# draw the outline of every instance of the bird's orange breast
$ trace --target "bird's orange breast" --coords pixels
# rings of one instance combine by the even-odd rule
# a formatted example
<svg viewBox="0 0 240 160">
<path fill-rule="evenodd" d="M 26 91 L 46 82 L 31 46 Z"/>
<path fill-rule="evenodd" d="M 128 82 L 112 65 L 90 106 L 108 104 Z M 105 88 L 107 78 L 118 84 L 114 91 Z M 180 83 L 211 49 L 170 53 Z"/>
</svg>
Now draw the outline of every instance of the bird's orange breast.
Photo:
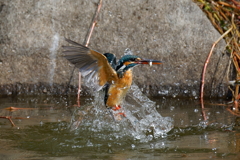
<svg viewBox="0 0 240 160">
<path fill-rule="evenodd" d="M 121 105 L 120 104 L 125 96 L 132 83 L 132 72 L 133 71 L 129 70 L 124 73 L 123 77 L 118 79 L 112 84 L 111 85 L 108 92 L 108 97 L 106 105 L 109 107 L 113 107 L 119 105 Z"/>
</svg>

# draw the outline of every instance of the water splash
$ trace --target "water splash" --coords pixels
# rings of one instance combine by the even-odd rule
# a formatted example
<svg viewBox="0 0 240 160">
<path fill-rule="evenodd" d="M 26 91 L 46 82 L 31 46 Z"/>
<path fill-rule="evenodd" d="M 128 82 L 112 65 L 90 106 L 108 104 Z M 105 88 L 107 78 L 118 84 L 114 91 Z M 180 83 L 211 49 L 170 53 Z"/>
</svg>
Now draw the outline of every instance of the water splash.
<svg viewBox="0 0 240 160">
<path fill-rule="evenodd" d="M 53 80 L 55 72 L 56 64 L 56 52 L 58 48 L 59 42 L 59 34 L 57 33 L 53 36 L 52 41 L 52 45 L 50 49 L 50 67 L 49 76 L 49 80 L 51 85 L 53 84 Z"/>
<path fill-rule="evenodd" d="M 126 48 L 124 52 L 124 55 L 133 55 L 133 52 L 128 48 Z"/>
<path fill-rule="evenodd" d="M 71 130 L 82 130 L 79 132 L 94 132 L 94 134 L 99 134 L 99 137 L 104 138 L 115 137 L 122 138 L 131 137 L 135 140 L 142 142 L 146 142 L 150 141 L 155 138 L 165 137 L 167 132 L 169 132 L 173 127 L 173 120 L 169 117 L 163 117 L 157 112 L 156 108 L 155 103 L 143 95 L 141 91 L 137 85 L 133 84 L 130 89 L 126 98 L 127 100 L 122 104 L 123 110 L 127 117 L 121 117 L 121 120 L 116 122 L 114 121 L 107 111 L 103 101 L 103 94 L 98 92 L 95 96 L 95 100 L 89 104 L 76 109 L 72 117 Z"/>
<path fill-rule="evenodd" d="M 56 61 L 56 53 L 58 48 L 59 42 L 59 35 L 56 31 L 56 22 L 54 16 L 55 18 L 56 10 L 56 5 L 57 5 L 55 1 L 51 1 L 50 4 L 51 2 L 52 12 L 51 16 L 52 26 L 52 33 L 54 33 L 53 37 L 52 38 L 52 44 L 50 50 L 50 65 L 49 80 L 51 87 L 53 83 L 54 73 L 55 75 Z"/>
<path fill-rule="evenodd" d="M 129 105 L 131 104 L 126 105 L 126 112 L 132 125 L 136 127 L 135 137 L 139 137 L 139 139 L 144 139 L 145 133 L 151 134 L 154 138 L 157 138 L 163 136 L 169 131 L 172 129 L 173 125 L 173 120 L 169 117 L 162 117 L 157 111 L 155 102 L 151 101 L 148 97 L 143 94 L 137 85 L 133 84 L 130 90 L 128 95 L 130 99 L 133 99 L 130 101 L 134 101 L 139 105 Z M 142 132 L 142 134 L 138 133 Z"/>
</svg>

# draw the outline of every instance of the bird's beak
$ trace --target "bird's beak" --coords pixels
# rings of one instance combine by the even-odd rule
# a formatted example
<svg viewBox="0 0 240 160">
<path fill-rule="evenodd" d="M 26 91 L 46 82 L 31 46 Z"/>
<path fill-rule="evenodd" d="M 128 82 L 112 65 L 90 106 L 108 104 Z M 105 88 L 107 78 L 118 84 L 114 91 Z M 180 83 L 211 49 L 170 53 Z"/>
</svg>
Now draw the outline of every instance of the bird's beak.
<svg viewBox="0 0 240 160">
<path fill-rule="evenodd" d="M 141 64 L 147 64 L 151 66 L 153 65 L 162 64 L 162 62 L 160 61 L 148 59 L 147 60 L 143 60 L 137 61 L 134 63 Z"/>
</svg>

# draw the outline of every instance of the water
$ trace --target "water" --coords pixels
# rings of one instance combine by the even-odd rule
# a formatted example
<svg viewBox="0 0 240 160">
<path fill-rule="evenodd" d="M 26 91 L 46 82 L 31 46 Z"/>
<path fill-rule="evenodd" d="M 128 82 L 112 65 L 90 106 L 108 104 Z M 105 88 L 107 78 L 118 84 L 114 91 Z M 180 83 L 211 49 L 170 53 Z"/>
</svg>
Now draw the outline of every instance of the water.
<svg viewBox="0 0 240 160">
<path fill-rule="evenodd" d="M 49 56 L 50 60 L 50 64 L 51 66 L 49 68 L 49 80 L 51 85 L 53 84 L 55 72 L 56 64 L 56 57 L 57 51 L 59 44 L 60 37 L 58 33 L 57 32 L 57 27 L 56 22 L 54 18 L 55 18 L 56 10 L 55 12 L 56 8 L 56 3 L 55 1 L 51 1 L 53 7 L 54 6 L 53 8 L 52 6 L 52 15 L 51 19 L 52 23 L 52 31 L 54 35 L 53 34 L 51 48 L 48 50 L 50 50 L 50 54 Z"/>
<path fill-rule="evenodd" d="M 57 32 L 53 37 L 52 40 L 52 45 L 50 49 L 50 57 L 49 55 L 50 61 L 50 65 L 52 65 L 48 68 L 50 68 L 49 75 L 51 85 L 52 85 L 54 77 L 56 65 L 56 54 L 58 46 L 59 40 L 59 36 Z"/>
<path fill-rule="evenodd" d="M 9 121 L 5 119 L 0 119 L 0 159 L 106 159 L 170 159 L 239 159 L 240 155 L 240 127 L 239 118 L 232 115 L 224 106 L 216 105 L 225 101 L 206 101 L 204 113 L 207 117 L 206 122 L 202 116 L 202 111 L 198 100 L 157 97 L 149 99 L 140 93 L 134 84 L 124 104 L 124 111 L 126 114 L 126 118 L 122 117 L 121 121 L 114 122 L 104 108 L 100 105 L 102 100 L 99 96 L 95 101 L 93 97 L 82 97 L 81 102 L 81 108 L 77 107 L 75 97 L 53 96 L 30 97 L 0 98 L 0 116 L 11 116 L 17 127 L 12 127 Z M 28 108 L 11 111 L 4 109 L 9 107 Z"/>
<path fill-rule="evenodd" d="M 133 55 L 133 52 L 130 50 L 132 49 L 126 48 L 124 52 L 124 55 Z"/>
<path fill-rule="evenodd" d="M 106 108 L 103 104 L 104 94 L 98 92 L 95 96 L 95 100 L 81 107 L 74 110 L 71 122 L 71 131 L 80 128 L 85 130 L 80 132 L 92 131 L 96 134 L 108 131 L 110 131 L 105 139 L 108 137 L 116 138 L 115 137 L 122 139 L 129 137 L 140 142 L 148 142 L 154 138 L 158 138 L 166 135 L 173 127 L 173 120 L 169 117 L 162 117 L 157 111 L 155 107 L 155 103 L 142 94 L 140 90 L 137 85 L 133 84 L 128 94 L 128 102 L 124 102 L 123 106 L 120 110 L 113 112 L 114 118 L 110 115 Z M 122 113 L 126 116 L 124 116 L 118 113 Z"/>
</svg>

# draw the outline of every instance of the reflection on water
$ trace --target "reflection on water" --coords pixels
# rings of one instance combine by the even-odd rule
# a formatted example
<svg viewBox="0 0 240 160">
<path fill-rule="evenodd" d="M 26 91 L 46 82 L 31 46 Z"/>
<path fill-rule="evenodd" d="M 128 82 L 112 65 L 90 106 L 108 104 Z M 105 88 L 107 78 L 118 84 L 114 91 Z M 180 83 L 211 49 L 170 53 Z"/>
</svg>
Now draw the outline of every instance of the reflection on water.
<svg viewBox="0 0 240 160">
<path fill-rule="evenodd" d="M 104 108 L 101 108 L 101 99 L 94 100 L 90 97 L 82 98 L 82 107 L 78 108 L 75 104 L 76 97 L 32 97 L 0 98 L 0 116 L 12 116 L 14 122 L 17 127 L 11 127 L 11 124 L 6 119 L 0 119 L 0 159 L 15 159 L 38 158 L 65 159 L 167 159 L 239 159 L 240 145 L 240 129 L 237 119 L 226 110 L 224 106 L 210 105 L 210 103 L 220 103 L 218 102 L 209 102 L 209 105 L 205 105 L 205 112 L 208 118 L 207 122 L 203 122 L 200 106 L 198 100 L 157 97 L 151 100 L 144 98 L 135 98 L 142 95 L 134 95 L 134 89 L 125 103 L 125 110 L 127 117 L 118 122 L 114 122 Z M 12 112 L 4 109 L 8 107 L 29 108 L 25 110 L 21 109 Z M 151 124 L 155 125 L 151 129 Z M 160 130 L 155 131 L 160 126 Z M 142 107 L 138 104 L 143 104 Z"/>
</svg>

